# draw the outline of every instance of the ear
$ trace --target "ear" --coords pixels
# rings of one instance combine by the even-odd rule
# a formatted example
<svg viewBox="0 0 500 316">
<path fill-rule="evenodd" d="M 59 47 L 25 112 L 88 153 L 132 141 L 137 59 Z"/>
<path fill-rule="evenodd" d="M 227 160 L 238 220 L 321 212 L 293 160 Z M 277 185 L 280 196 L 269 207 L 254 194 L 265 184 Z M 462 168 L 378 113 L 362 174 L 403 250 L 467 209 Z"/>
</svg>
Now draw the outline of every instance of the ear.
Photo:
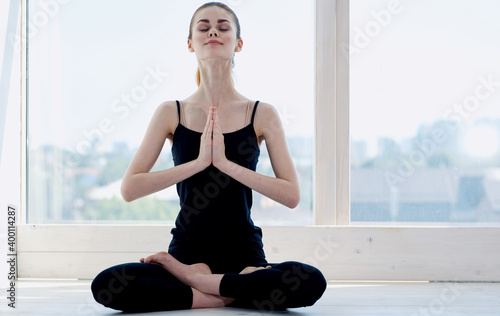
<svg viewBox="0 0 500 316">
<path fill-rule="evenodd" d="M 189 52 L 193 53 L 194 51 L 193 47 L 192 46 L 192 42 L 189 38 L 187 41 L 188 47 Z"/>
<path fill-rule="evenodd" d="M 235 48 L 235 52 L 241 52 L 243 45 L 243 40 L 241 39 L 240 38 L 237 42 L 237 46 Z"/>
</svg>

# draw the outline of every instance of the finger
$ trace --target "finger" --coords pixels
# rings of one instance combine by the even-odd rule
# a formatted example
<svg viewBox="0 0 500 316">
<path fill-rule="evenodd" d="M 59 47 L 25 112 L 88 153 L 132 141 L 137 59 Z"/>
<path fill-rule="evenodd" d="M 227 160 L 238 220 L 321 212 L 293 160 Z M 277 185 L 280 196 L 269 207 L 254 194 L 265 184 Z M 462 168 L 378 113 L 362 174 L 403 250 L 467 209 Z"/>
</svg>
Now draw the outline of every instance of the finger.
<svg viewBox="0 0 500 316">
<path fill-rule="evenodd" d="M 212 114 L 213 119 L 215 120 L 217 116 L 217 107 L 213 107 Z"/>
<path fill-rule="evenodd" d="M 210 120 L 210 122 L 208 132 L 208 136 L 209 134 L 212 139 L 213 137 L 214 125 L 214 121 L 212 120 Z"/>
<path fill-rule="evenodd" d="M 203 134 L 202 136 L 206 138 L 204 139 L 211 138 L 212 134 L 212 133 L 210 130 L 210 129 L 212 122 L 213 118 L 212 117 L 212 107 L 210 107 L 208 112 L 206 124 L 204 129 Z"/>
<path fill-rule="evenodd" d="M 209 110 L 209 113 L 207 117 L 207 120 L 203 133 L 204 134 L 206 135 L 208 131 L 210 124 L 210 123 L 212 116 L 211 112 Z"/>
<path fill-rule="evenodd" d="M 214 107 L 212 112 L 213 118 L 213 120 L 217 121 L 218 119 L 217 109 L 218 108 Z"/>
<path fill-rule="evenodd" d="M 223 135 L 220 127 L 220 123 L 217 113 L 215 113 L 215 120 L 218 131 L 219 134 L 222 135 Z"/>
<path fill-rule="evenodd" d="M 223 135 L 220 128 L 220 125 L 217 119 L 214 122 L 214 134 L 217 138 L 218 140 L 222 141 L 223 137 Z"/>
<path fill-rule="evenodd" d="M 219 139 L 219 135 L 216 123 L 217 122 L 213 121 L 213 128 L 212 126 L 213 130 L 213 140 L 217 142 Z"/>
</svg>

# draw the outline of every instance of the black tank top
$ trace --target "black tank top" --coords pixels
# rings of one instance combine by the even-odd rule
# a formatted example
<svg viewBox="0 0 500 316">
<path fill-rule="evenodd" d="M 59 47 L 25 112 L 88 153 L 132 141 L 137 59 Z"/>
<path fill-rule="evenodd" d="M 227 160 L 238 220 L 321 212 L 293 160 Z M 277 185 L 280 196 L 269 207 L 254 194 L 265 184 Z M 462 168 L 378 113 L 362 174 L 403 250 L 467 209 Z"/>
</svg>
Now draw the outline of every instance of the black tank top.
<svg viewBox="0 0 500 316">
<path fill-rule="evenodd" d="M 208 263 L 214 273 L 237 273 L 246 266 L 255 265 L 261 265 L 266 263 L 262 241 L 262 232 L 260 228 L 255 226 L 251 218 L 252 190 L 211 165 L 204 170 L 178 183 L 177 188 L 181 208 L 172 231 L 173 238 L 168 251 L 180 261 L 188 264 L 200 262 Z M 254 119 L 259 100 L 254 105 L 250 124 L 236 131 L 224 134 L 225 152 L 227 159 L 239 165 L 249 169 L 255 171 L 260 151 L 256 134 L 254 128 Z M 172 154 L 175 166 L 197 159 L 199 152 L 201 133 L 190 129 L 181 124 L 180 102 L 176 100 L 179 117 L 179 123 L 173 135 Z"/>
</svg>

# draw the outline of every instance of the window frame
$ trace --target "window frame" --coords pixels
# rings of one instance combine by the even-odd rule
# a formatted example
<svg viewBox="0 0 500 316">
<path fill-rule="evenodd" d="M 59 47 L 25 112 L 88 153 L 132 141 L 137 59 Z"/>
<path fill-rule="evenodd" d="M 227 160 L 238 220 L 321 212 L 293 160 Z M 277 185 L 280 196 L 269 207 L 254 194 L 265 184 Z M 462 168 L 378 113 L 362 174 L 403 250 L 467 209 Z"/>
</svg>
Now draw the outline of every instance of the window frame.
<svg viewBox="0 0 500 316">
<path fill-rule="evenodd" d="M 28 187 L 27 184 L 29 180 L 27 169 L 28 159 L 28 132 L 27 107 L 28 85 L 28 76 L 27 78 L 28 70 L 28 42 L 27 38 L 28 24 L 28 0 L 21 0 L 21 48 L 21 103 L 20 107 L 21 129 L 20 137 L 21 149 L 21 168 L 20 173 L 22 181 L 20 190 L 21 202 L 20 222 L 25 225 L 27 221 L 27 210 L 28 206 L 27 199 L 27 191 Z"/>
<path fill-rule="evenodd" d="M 349 0 L 330 1 L 326 0 L 316 0 L 316 115 L 315 154 L 314 181 L 315 221 L 317 225 L 350 225 L 350 165 L 349 158 L 350 154 L 349 133 L 349 72 L 348 45 L 343 45 L 349 43 Z"/>
<path fill-rule="evenodd" d="M 500 255 L 490 250 L 500 248 L 500 240 L 492 237 L 500 235 L 500 227 L 390 227 L 350 226 L 349 106 L 349 59 L 345 53 L 349 43 L 349 0 L 316 0 L 316 118 L 314 172 L 314 205 L 315 227 L 263 227 L 265 239 L 265 248 L 269 261 L 297 260 L 313 264 L 322 270 L 327 279 L 346 280 L 439 280 L 500 281 Z M 26 184 L 29 180 L 26 167 L 27 159 L 27 141 L 26 100 L 28 91 L 26 61 L 29 53 L 26 41 L 22 41 L 22 97 L 21 111 L 22 129 L 20 141 L 22 145 L 21 162 L 21 221 L 18 227 L 19 277 L 56 277 L 91 278 L 103 269 L 111 265 L 135 260 L 148 253 L 165 249 L 170 237 L 170 225 L 26 225 Z M 22 0 L 22 33 L 26 37 L 27 0 Z"/>
</svg>

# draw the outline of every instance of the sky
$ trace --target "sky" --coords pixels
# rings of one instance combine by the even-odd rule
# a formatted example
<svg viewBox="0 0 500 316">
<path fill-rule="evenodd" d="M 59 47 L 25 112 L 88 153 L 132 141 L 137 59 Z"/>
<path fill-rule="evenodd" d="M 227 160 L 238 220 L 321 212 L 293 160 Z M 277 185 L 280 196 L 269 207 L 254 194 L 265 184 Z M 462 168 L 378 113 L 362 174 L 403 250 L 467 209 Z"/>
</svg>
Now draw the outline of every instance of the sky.
<svg viewBox="0 0 500 316">
<path fill-rule="evenodd" d="M 476 105 L 472 103 L 477 89 L 485 96 L 487 91 L 480 78 L 490 79 L 498 85 L 500 81 L 500 40 L 500 21 L 497 16 L 500 11 L 500 1 L 488 0 L 471 1 L 463 0 L 414 0 L 403 1 L 353 0 L 351 4 L 351 43 L 356 48 L 351 56 L 350 84 L 351 139 L 368 141 L 373 148 L 377 138 L 383 136 L 401 140 L 414 136 L 421 124 L 430 123 L 445 116 L 448 111 L 457 112 L 454 107 L 464 108 L 464 102 L 469 110 L 459 112 L 464 124 L 473 125 L 481 117 L 500 118 L 500 87 L 494 87 L 489 96 Z"/>
<path fill-rule="evenodd" d="M 188 52 L 186 43 L 191 15 L 204 1 L 172 1 L 92 0 L 79 2 L 75 0 L 61 7 L 60 11 L 30 41 L 30 78 L 31 84 L 30 109 L 33 126 L 31 137 L 33 146 L 43 144 L 46 138 L 73 149 L 86 140 L 88 135 L 96 135 L 99 128 L 103 135 L 103 143 L 108 145 L 116 141 L 126 141 L 133 147 L 139 144 L 156 106 L 165 101 L 186 98 L 196 90 L 195 75 L 197 64 L 195 55 Z M 272 103 L 283 116 L 285 128 L 289 134 L 312 135 L 314 131 L 314 12 L 313 1 L 260 0 L 244 1 L 226 1 L 236 12 L 240 20 L 244 43 L 243 52 L 236 54 L 234 71 L 237 90 L 251 99 Z M 139 96 L 140 102 L 127 102 L 127 96 Z M 33 7 L 32 17 L 41 9 Z M 144 89 L 144 81 L 150 89 Z"/>
<path fill-rule="evenodd" d="M 30 38 L 30 90 L 31 144 L 35 147 L 49 140 L 73 150 L 87 140 L 88 136 L 101 132 L 103 143 L 109 146 L 116 141 L 126 141 L 133 147 L 139 144 L 154 110 L 163 101 L 185 98 L 195 91 L 196 58 L 185 49 L 189 21 L 194 10 L 205 1 L 123 0 L 62 1 L 55 13 L 48 12 L 33 1 L 31 11 L 32 32 Z M 378 137 L 390 137 L 400 141 L 414 136 L 420 126 L 437 120 L 472 96 L 484 80 L 500 81 L 500 66 L 497 58 L 500 54 L 500 23 L 496 16 L 500 9 L 500 2 L 493 0 L 351 0 L 350 29 L 351 45 L 350 68 L 350 94 L 351 136 L 353 140 L 365 140 L 374 152 Z M 244 50 L 236 56 L 235 79 L 237 88 L 247 97 L 272 103 L 281 115 L 288 135 L 312 136 L 314 132 L 314 8 L 312 0 L 227 0 L 241 20 Z M 494 90 L 462 122 L 472 125 L 481 116 L 500 117 L 500 91 Z M 143 100 L 132 106 L 125 104 L 123 98 L 141 90 L 144 79 L 153 72 L 160 74 L 154 88 L 146 91 Z"/>
</svg>

